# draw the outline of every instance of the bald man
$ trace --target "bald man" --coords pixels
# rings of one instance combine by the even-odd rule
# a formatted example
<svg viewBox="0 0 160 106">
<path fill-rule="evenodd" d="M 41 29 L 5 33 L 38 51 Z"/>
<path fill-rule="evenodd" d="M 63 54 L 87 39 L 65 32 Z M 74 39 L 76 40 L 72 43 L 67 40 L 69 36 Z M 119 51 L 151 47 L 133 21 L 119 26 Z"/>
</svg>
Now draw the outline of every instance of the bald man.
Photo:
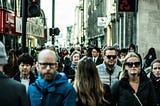
<svg viewBox="0 0 160 106">
<path fill-rule="evenodd" d="M 58 65 L 56 61 L 56 55 L 54 51 L 47 49 L 45 49 L 41 51 L 38 56 L 38 68 L 39 72 L 38 79 L 34 82 L 36 83 L 31 84 L 29 87 L 28 93 L 31 106 L 75 106 L 76 104 L 76 93 L 72 85 L 69 83 L 67 78 L 65 74 L 64 73 L 60 73 L 56 71 L 58 67 Z"/>
</svg>

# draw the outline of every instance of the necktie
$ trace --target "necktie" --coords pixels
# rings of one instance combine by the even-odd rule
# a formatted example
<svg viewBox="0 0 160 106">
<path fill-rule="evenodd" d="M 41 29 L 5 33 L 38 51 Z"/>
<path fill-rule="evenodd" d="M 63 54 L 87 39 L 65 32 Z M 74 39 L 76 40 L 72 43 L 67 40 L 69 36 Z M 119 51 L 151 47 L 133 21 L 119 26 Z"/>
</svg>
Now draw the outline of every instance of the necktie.
<svg viewBox="0 0 160 106">
<path fill-rule="evenodd" d="M 94 59 L 95 64 L 96 63 L 96 59 Z"/>
</svg>

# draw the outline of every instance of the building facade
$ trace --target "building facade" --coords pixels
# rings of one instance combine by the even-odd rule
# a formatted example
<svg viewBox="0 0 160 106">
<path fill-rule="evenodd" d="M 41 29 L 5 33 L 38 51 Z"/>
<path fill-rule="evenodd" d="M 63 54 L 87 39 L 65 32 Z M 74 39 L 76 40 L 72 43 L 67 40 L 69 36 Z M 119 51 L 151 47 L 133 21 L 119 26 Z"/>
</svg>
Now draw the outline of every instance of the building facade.
<svg viewBox="0 0 160 106">
<path fill-rule="evenodd" d="M 80 0 L 79 3 L 79 7 L 82 7 L 81 11 L 78 12 L 76 16 L 77 17 L 79 18 L 79 22 L 75 21 L 75 23 L 80 23 L 75 27 L 79 27 L 79 29 L 75 29 L 75 33 L 74 36 L 77 36 L 78 42 L 78 44 L 83 44 L 84 46 L 93 45 L 97 46 L 101 48 L 105 45 L 111 46 L 115 43 L 119 44 L 120 48 L 128 48 L 128 46 L 132 43 L 136 45 L 136 49 L 142 56 L 146 55 L 147 52 L 150 47 L 154 47 L 155 48 L 157 53 L 157 57 L 160 57 L 159 40 L 160 42 L 160 30 L 158 29 L 160 24 L 160 1 L 158 0 L 135 0 L 136 4 L 135 9 L 136 7 L 136 10 L 131 12 L 122 12 L 118 11 L 118 6 L 119 0 Z M 100 18 L 105 19 L 105 25 L 99 25 L 98 19 Z M 124 0 L 129 2 L 131 0 Z M 77 35 L 76 33 L 77 31 L 78 33 Z M 80 16 L 78 15 L 81 14 Z"/>
</svg>

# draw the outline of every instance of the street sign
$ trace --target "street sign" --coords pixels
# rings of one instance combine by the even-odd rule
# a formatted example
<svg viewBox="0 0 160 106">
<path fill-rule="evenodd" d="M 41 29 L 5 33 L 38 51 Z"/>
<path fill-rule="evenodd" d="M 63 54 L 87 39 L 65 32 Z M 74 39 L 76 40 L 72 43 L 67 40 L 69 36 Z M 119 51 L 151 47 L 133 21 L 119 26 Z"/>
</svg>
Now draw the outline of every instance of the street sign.
<svg viewBox="0 0 160 106">
<path fill-rule="evenodd" d="M 106 26 L 107 18 L 108 17 L 98 17 L 97 25 L 100 26 Z"/>
</svg>

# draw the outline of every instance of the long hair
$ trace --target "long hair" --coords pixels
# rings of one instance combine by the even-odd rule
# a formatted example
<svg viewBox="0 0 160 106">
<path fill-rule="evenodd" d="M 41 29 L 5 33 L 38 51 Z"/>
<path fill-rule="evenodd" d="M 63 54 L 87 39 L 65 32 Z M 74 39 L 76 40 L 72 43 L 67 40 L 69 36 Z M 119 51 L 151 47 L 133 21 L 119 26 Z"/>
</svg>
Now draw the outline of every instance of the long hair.
<svg viewBox="0 0 160 106">
<path fill-rule="evenodd" d="M 9 65 L 12 66 L 18 65 L 18 58 L 15 50 L 11 49 L 8 54 L 9 55 L 8 62 Z"/>
<path fill-rule="evenodd" d="M 102 82 L 101 81 L 99 76 L 98 71 L 95 64 L 90 60 L 85 57 L 80 60 L 78 64 L 78 68 L 75 76 L 74 86 L 78 96 L 78 99 L 80 99 L 84 105 L 92 106 L 96 106 L 98 104 L 105 105 L 109 103 L 106 99 L 105 101 L 104 94 L 105 94 Z"/>
</svg>

